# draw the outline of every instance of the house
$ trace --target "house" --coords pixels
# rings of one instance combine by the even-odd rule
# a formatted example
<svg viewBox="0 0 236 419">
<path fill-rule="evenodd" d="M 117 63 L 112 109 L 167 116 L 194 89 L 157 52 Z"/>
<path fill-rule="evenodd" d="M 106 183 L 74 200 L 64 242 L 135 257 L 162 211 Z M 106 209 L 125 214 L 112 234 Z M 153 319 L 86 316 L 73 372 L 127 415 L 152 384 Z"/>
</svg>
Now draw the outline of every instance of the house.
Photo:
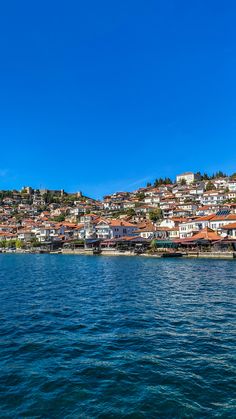
<svg viewBox="0 0 236 419">
<path fill-rule="evenodd" d="M 18 231 L 17 235 L 18 239 L 22 241 L 29 242 L 34 238 L 35 238 L 35 234 L 30 230 L 24 229 L 22 229 Z"/>
<path fill-rule="evenodd" d="M 18 238 L 17 237 L 17 235 L 12 233 L 6 232 L 0 232 L 0 241 L 10 240 Z"/>
<path fill-rule="evenodd" d="M 8 233 L 7 232 L 11 233 L 15 232 L 16 228 L 17 227 L 13 225 L 1 224 L 0 225 L 0 232 L 4 232 Z"/>
<path fill-rule="evenodd" d="M 174 204 L 164 204 L 166 205 L 162 205 L 161 208 L 164 220 L 166 218 L 172 218 L 174 213 L 174 211 L 176 207 L 176 205 Z"/>
<path fill-rule="evenodd" d="M 225 216 L 224 212 L 222 215 L 217 215 L 217 213 L 214 217 L 213 216 L 209 222 L 209 227 L 215 230 L 219 230 L 224 226 L 228 224 L 231 224 L 236 223 L 236 214 L 226 214 Z"/>
<path fill-rule="evenodd" d="M 157 208 L 149 205 L 142 205 L 140 206 L 139 206 L 135 208 L 135 212 L 137 215 L 141 215 L 146 214 L 146 215 L 151 212 L 155 210 Z"/>
<path fill-rule="evenodd" d="M 151 194 L 153 195 L 149 195 L 144 198 L 144 203 L 150 205 L 154 206 L 158 206 L 160 202 L 160 194 Z"/>
<path fill-rule="evenodd" d="M 156 227 L 150 223 L 145 226 L 145 227 L 138 230 L 137 229 L 137 234 L 138 234 L 143 238 L 150 239 L 157 238 L 158 236 L 158 234 L 156 230 Z"/>
<path fill-rule="evenodd" d="M 230 199 L 235 199 L 236 197 L 236 189 L 235 191 L 231 190 L 233 191 L 230 191 L 226 193 L 227 199 L 232 200 Z"/>
<path fill-rule="evenodd" d="M 90 213 L 88 214 L 84 214 L 84 215 L 80 217 L 80 222 L 83 223 L 93 222 L 98 219 L 99 219 L 99 216 L 96 214 Z"/>
<path fill-rule="evenodd" d="M 230 238 L 236 239 L 236 222 L 234 223 L 227 224 L 223 226 L 222 227 L 222 232 L 226 234 Z"/>
<path fill-rule="evenodd" d="M 175 221 L 171 218 L 167 218 L 163 220 L 160 223 L 160 227 L 166 227 L 170 229 L 175 227 L 176 226 Z"/>
<path fill-rule="evenodd" d="M 228 203 L 230 204 L 225 204 L 225 209 L 228 209 L 229 210 L 231 214 L 236 214 L 236 203 Z"/>
<path fill-rule="evenodd" d="M 228 179 L 226 178 L 215 178 L 217 179 L 213 179 L 212 182 L 217 189 L 223 189 L 221 188 L 225 189 L 227 187 L 228 183 Z"/>
<path fill-rule="evenodd" d="M 195 203 L 191 202 L 185 202 L 181 204 L 178 204 L 178 208 L 184 210 L 189 211 L 191 213 L 195 213 L 196 209 L 197 209 L 197 205 Z"/>
<path fill-rule="evenodd" d="M 83 207 L 79 206 L 74 207 L 70 208 L 69 213 L 70 215 L 74 217 L 79 217 L 82 213 L 83 215 L 84 211 Z"/>
<path fill-rule="evenodd" d="M 222 214 L 213 214 L 201 217 L 195 217 L 192 219 L 186 222 L 180 224 L 180 238 L 190 237 L 195 233 L 198 231 L 205 230 L 203 229 L 209 228 L 215 231 L 221 231 L 222 227 L 228 224 L 232 223 L 236 223 L 236 214 L 230 214 L 225 211 L 222 211 Z"/>
<path fill-rule="evenodd" d="M 133 224 L 126 221 L 113 219 L 114 220 L 110 220 L 106 219 L 107 220 L 102 220 L 98 222 L 95 228 L 96 228 L 96 234 L 97 238 L 102 239 L 108 239 L 119 238 L 125 236 L 134 236 L 137 230 L 137 226 Z"/>
<path fill-rule="evenodd" d="M 186 172 L 176 176 L 176 182 L 178 183 L 182 183 L 180 182 L 185 181 L 187 185 L 191 184 L 196 181 L 198 181 L 200 180 L 200 176 L 192 172 Z"/>
<path fill-rule="evenodd" d="M 199 199 L 200 196 L 203 195 L 205 189 L 204 186 L 204 182 L 200 182 L 196 185 L 192 185 L 189 190 L 189 194 L 196 197 L 195 198 L 195 199 Z"/>
<path fill-rule="evenodd" d="M 200 216 L 205 216 L 215 214 L 218 210 L 219 212 L 219 206 L 217 205 L 212 204 L 210 205 L 199 206 L 196 211 L 196 215 L 202 217 Z"/>
<path fill-rule="evenodd" d="M 186 238 L 181 242 L 184 243 L 191 243 L 189 244 L 196 242 L 203 242 L 201 241 L 210 242 L 218 241 L 222 240 L 222 237 L 220 236 L 213 230 L 208 227 L 205 227 L 204 229 L 199 232 L 198 232 L 190 237 Z"/>
<path fill-rule="evenodd" d="M 163 236 L 163 232 L 165 232 L 170 229 L 167 227 L 158 227 L 151 222 L 150 221 L 143 224 L 139 224 L 139 230 L 136 231 L 136 233 L 140 235 L 140 237 L 147 239 L 150 239 L 159 238 Z"/>
<path fill-rule="evenodd" d="M 39 227 L 32 230 L 39 241 L 43 243 L 45 242 L 49 242 L 57 240 L 59 236 L 63 235 L 67 235 L 68 236 L 73 234 L 69 234 L 68 231 L 72 231 L 65 225 L 63 225 L 57 224 L 59 225 L 43 226 L 43 225 Z"/>
<path fill-rule="evenodd" d="M 210 226 L 210 222 L 215 216 L 215 214 L 209 214 L 211 215 L 206 215 L 201 217 L 197 217 L 195 220 L 195 230 L 201 230 L 205 228 Z"/>
<path fill-rule="evenodd" d="M 193 211 L 191 211 L 187 209 L 183 209 L 179 207 L 175 207 L 177 208 L 173 209 L 173 217 L 187 217 L 187 218 L 193 215 Z"/>
<path fill-rule="evenodd" d="M 51 212 L 51 214 L 54 218 L 55 215 L 55 217 L 59 216 L 64 215 L 67 213 L 67 208 L 64 208 L 60 207 L 62 208 L 57 208 Z"/>
<path fill-rule="evenodd" d="M 196 234 L 196 229 L 195 224 L 193 220 L 191 220 L 180 224 L 179 227 L 179 234 L 180 238 L 184 238 L 191 237 L 195 232 Z"/>
<path fill-rule="evenodd" d="M 236 180 L 231 180 L 227 182 L 227 186 L 230 192 L 236 191 Z"/>
<path fill-rule="evenodd" d="M 73 231 L 73 238 L 77 240 L 82 240 L 86 238 L 87 238 L 86 235 L 85 227 L 83 223 L 79 224 L 78 225 Z"/>
<path fill-rule="evenodd" d="M 227 194 L 221 191 L 212 190 L 212 191 L 205 191 L 201 198 L 201 204 L 203 205 L 216 204 L 214 205 L 221 204 L 227 199 Z"/>
<path fill-rule="evenodd" d="M 170 228 L 168 232 L 169 234 L 169 238 L 173 240 L 174 239 L 178 239 L 180 236 L 179 226 L 178 228 L 177 226 L 175 227 Z"/>
<path fill-rule="evenodd" d="M 171 230 L 167 227 L 160 227 L 155 226 L 150 223 L 143 228 L 140 228 L 137 232 L 140 236 L 140 237 L 151 240 L 154 239 L 166 239 L 169 235 L 169 230 Z"/>
<path fill-rule="evenodd" d="M 128 200 L 127 201 L 123 201 L 123 208 L 126 209 L 133 209 L 135 208 L 138 201 L 134 201 Z"/>
</svg>

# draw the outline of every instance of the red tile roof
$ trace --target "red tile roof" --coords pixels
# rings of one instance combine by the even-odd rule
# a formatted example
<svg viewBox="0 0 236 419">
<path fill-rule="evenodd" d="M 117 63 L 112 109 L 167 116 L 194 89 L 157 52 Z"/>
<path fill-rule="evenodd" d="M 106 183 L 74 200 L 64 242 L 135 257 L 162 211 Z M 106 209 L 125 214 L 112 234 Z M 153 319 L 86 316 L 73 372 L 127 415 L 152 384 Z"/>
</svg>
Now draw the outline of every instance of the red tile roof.
<svg viewBox="0 0 236 419">
<path fill-rule="evenodd" d="M 206 227 L 197 233 L 193 235 L 194 236 L 181 240 L 184 242 L 192 242 L 200 240 L 204 240 L 213 241 L 222 240 L 222 237 L 220 236 L 213 230 L 208 227 Z"/>
<path fill-rule="evenodd" d="M 236 229 L 236 222 L 234 223 L 230 223 L 223 226 L 221 228 L 226 230 L 235 229 Z"/>
</svg>

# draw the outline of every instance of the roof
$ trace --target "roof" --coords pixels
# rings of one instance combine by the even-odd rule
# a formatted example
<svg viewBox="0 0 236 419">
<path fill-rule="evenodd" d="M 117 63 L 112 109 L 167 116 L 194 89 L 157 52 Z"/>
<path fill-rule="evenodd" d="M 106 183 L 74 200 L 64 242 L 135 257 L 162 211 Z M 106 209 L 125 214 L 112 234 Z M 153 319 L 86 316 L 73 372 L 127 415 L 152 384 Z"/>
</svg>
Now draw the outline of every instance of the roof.
<svg viewBox="0 0 236 419">
<path fill-rule="evenodd" d="M 114 238 L 113 241 L 116 242 L 122 241 L 129 242 L 147 242 L 148 240 L 142 237 L 138 236 L 125 236 L 118 238 Z"/>
<path fill-rule="evenodd" d="M 220 236 L 213 230 L 208 227 L 205 227 L 205 228 L 201 230 L 197 233 L 192 236 L 193 237 L 186 238 L 181 240 L 181 242 L 193 242 L 202 240 L 213 241 L 222 240 L 222 237 Z"/>
<path fill-rule="evenodd" d="M 194 173 L 192 172 L 185 172 L 176 176 L 178 177 L 188 175 L 194 175 Z"/>
<path fill-rule="evenodd" d="M 215 214 L 211 214 L 209 215 L 203 216 L 195 219 L 196 222 L 203 221 L 208 221 L 215 217 Z"/>
<path fill-rule="evenodd" d="M 34 234 L 31 230 L 23 229 L 19 229 L 18 231 L 18 235 L 21 234 Z"/>
<path fill-rule="evenodd" d="M 73 229 L 77 228 L 77 224 L 70 223 L 68 222 L 64 222 L 64 221 L 60 224 L 63 226 L 68 228 L 68 227 Z"/>
<path fill-rule="evenodd" d="M 171 217 L 173 218 L 168 218 L 171 220 L 175 222 L 180 222 L 178 223 L 189 221 L 187 218 L 181 217 Z"/>
<path fill-rule="evenodd" d="M 113 219 L 111 220 L 107 219 L 103 220 L 104 219 L 100 220 L 98 224 L 103 223 L 107 224 L 112 227 L 137 227 L 137 225 L 131 223 L 123 220 Z"/>
<path fill-rule="evenodd" d="M 214 215 L 216 216 L 212 218 L 212 221 L 219 221 L 217 220 L 221 221 L 234 220 L 236 221 L 236 214 L 229 214 L 227 215 Z"/>
<path fill-rule="evenodd" d="M 198 207 L 197 211 L 207 210 L 211 208 L 217 206 L 215 204 L 213 205 L 205 205 Z"/>
<path fill-rule="evenodd" d="M 3 237 L 16 237 L 17 235 L 12 233 L 0 232 L 0 236 Z"/>
<path fill-rule="evenodd" d="M 230 223 L 225 225 L 220 228 L 228 230 L 231 229 L 236 229 L 236 222 L 234 223 Z"/>
<path fill-rule="evenodd" d="M 203 195 L 205 196 L 206 195 L 215 195 L 219 196 L 226 195 L 221 191 L 217 190 L 213 189 L 214 190 L 205 191 Z"/>
</svg>

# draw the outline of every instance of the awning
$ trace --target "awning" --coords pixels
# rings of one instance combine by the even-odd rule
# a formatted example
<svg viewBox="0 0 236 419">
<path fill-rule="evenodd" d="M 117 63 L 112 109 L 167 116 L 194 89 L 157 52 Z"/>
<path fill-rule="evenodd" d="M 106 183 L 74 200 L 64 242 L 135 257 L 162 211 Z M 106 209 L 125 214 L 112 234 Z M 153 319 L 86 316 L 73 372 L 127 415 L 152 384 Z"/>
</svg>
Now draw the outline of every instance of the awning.
<svg viewBox="0 0 236 419">
<path fill-rule="evenodd" d="M 177 243 L 172 241 L 173 240 L 156 240 L 154 241 L 156 246 L 162 248 L 160 247 L 167 248 L 174 248 L 178 247 L 178 244 Z"/>
</svg>

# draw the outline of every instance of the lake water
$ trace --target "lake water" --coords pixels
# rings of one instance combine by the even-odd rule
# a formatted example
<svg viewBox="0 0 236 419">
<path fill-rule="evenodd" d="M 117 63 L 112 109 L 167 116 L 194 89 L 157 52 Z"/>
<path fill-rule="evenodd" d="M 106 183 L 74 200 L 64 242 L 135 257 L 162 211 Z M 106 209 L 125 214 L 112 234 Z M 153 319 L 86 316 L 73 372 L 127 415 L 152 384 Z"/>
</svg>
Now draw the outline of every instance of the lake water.
<svg viewBox="0 0 236 419">
<path fill-rule="evenodd" d="M 198 260 L 172 260 L 135 257 L 121 257 L 1 254 L 0 262 L 0 418 L 163 418 L 202 418 L 207 417 L 236 418 L 235 353 L 236 312 L 235 307 L 236 261 Z"/>
</svg>

